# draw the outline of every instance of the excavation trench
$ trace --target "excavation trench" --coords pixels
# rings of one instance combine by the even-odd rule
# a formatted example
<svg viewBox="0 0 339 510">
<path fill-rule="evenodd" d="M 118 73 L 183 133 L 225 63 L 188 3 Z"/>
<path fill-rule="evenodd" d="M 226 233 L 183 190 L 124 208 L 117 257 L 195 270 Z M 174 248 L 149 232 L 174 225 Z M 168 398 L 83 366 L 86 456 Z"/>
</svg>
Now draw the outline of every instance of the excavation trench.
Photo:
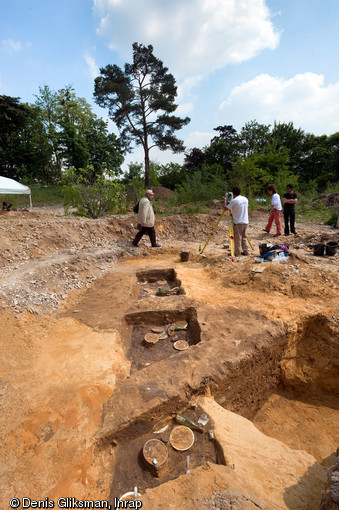
<svg viewBox="0 0 339 510">
<path fill-rule="evenodd" d="M 198 385 L 188 378 L 185 382 L 185 392 L 181 391 L 171 396 L 171 383 L 164 372 L 162 390 L 154 379 L 145 381 L 145 386 L 140 385 L 142 378 L 142 371 L 138 373 L 139 389 L 148 408 L 147 411 L 118 430 L 110 432 L 109 439 L 114 457 L 115 468 L 112 479 L 111 494 L 112 500 L 137 485 L 140 490 L 157 486 L 185 474 L 187 455 L 190 455 L 190 471 L 209 462 L 226 465 L 224 454 L 213 432 L 214 424 L 210 416 L 202 434 L 194 430 L 194 444 L 186 451 L 175 451 L 169 440 L 171 431 L 177 426 L 175 414 L 180 413 L 197 423 L 205 411 L 199 406 L 199 395 L 205 393 L 207 389 L 221 406 L 247 418 L 253 420 L 272 397 L 278 394 L 284 398 L 305 400 L 311 407 L 316 388 L 320 399 L 325 387 L 330 388 L 333 394 L 336 390 L 336 379 L 339 371 L 333 366 L 326 372 L 319 370 L 323 364 L 321 360 L 318 368 L 311 353 L 323 348 L 320 344 L 325 342 L 329 356 L 331 356 L 331 338 L 332 332 L 330 322 L 324 317 L 309 317 L 298 329 L 296 333 L 274 339 L 270 346 L 259 349 L 254 346 L 252 353 L 248 353 L 240 361 L 214 360 L 214 366 L 210 365 L 209 373 L 202 374 Z M 139 313 L 128 315 L 125 319 L 132 329 L 132 338 L 141 336 L 135 333 L 135 325 L 157 325 L 175 321 L 184 318 L 192 329 L 192 336 L 196 343 L 185 353 L 178 353 L 179 357 L 184 355 L 186 360 L 195 362 L 188 352 L 201 342 L 199 325 L 195 308 L 189 308 L 181 311 L 176 310 Z M 147 463 L 143 455 L 143 446 L 150 440 L 156 440 L 164 443 L 169 456 L 161 468 L 157 469 Z M 308 381 L 300 381 L 300 374 L 304 374 L 310 364 L 313 364 L 313 374 Z M 142 352 L 148 353 L 150 348 L 143 345 L 138 351 L 138 359 L 142 358 Z M 163 400 L 160 405 L 151 405 L 155 395 Z M 160 345 L 152 346 L 161 349 L 166 342 L 170 345 L 170 339 L 165 339 Z M 131 342 L 130 355 L 134 360 L 133 342 Z M 175 363 L 175 358 L 168 357 L 167 362 Z M 322 333 L 320 338 L 317 332 L 320 325 Z M 293 364 L 298 370 L 292 370 Z M 166 392 L 166 383 L 170 391 Z M 202 341 L 208 342 L 208 337 Z"/>
<path fill-rule="evenodd" d="M 140 299 L 152 296 L 161 297 L 167 297 L 170 295 L 181 295 L 185 293 L 180 280 L 177 278 L 177 274 L 173 268 L 167 268 L 161 269 L 157 268 L 155 269 L 145 270 L 137 272 L 136 275 L 140 288 L 139 299 Z"/>
<path fill-rule="evenodd" d="M 116 272 L 96 284 L 101 293 L 100 300 L 96 301 L 97 289 L 91 289 L 77 305 L 76 315 L 78 320 L 103 331 L 118 330 L 125 356 L 130 364 L 129 376 L 116 382 L 113 393 L 103 406 L 101 425 L 95 439 L 97 453 L 110 452 L 112 463 L 111 501 L 137 486 L 139 490 L 155 487 L 186 473 L 187 454 L 190 456 L 190 471 L 207 464 L 227 464 L 224 450 L 213 433 L 215 425 L 211 416 L 203 433 L 194 431 L 194 444 L 186 451 L 175 451 L 169 440 L 169 435 L 176 425 L 175 416 L 179 413 L 197 422 L 204 412 L 199 406 L 200 395 L 211 395 L 220 406 L 253 421 L 258 428 L 288 445 L 288 437 L 279 431 L 271 433 L 272 423 L 269 410 L 270 401 L 278 396 L 289 402 L 305 401 L 312 415 L 313 397 L 317 395 L 318 401 L 335 408 L 335 400 L 328 405 L 324 396 L 329 389 L 338 402 L 338 370 L 334 325 L 329 318 L 321 315 L 309 316 L 293 325 L 275 321 L 262 311 L 234 306 L 211 306 L 184 293 L 185 280 L 172 269 L 157 268 L 140 271 L 125 267 L 123 272 Z M 177 339 L 189 343 L 185 351 L 176 351 L 170 335 L 149 346 L 144 338 L 155 329 L 159 332 L 177 323 L 186 323 L 187 327 L 174 332 Z M 158 470 L 144 460 L 143 447 L 150 440 L 158 440 L 165 446 L 168 456 L 163 466 Z M 179 287 L 179 292 L 172 295 L 155 295 L 160 284 L 168 288 Z M 277 419 L 288 424 L 288 411 L 286 407 Z M 144 297 L 142 287 L 153 285 L 151 295 Z M 125 300 L 114 290 L 124 285 Z M 120 313 L 111 313 L 120 306 Z M 305 444 L 296 445 L 303 450 Z M 308 451 L 313 454 L 311 446 Z"/>
<path fill-rule="evenodd" d="M 111 433 L 109 439 L 114 457 L 115 468 L 112 479 L 111 492 L 112 501 L 135 486 L 143 492 L 147 488 L 153 488 L 186 473 L 187 454 L 189 455 L 190 471 L 208 462 L 226 465 L 224 453 L 214 435 L 214 421 L 209 417 L 202 433 L 194 431 L 194 445 L 186 451 L 176 451 L 170 443 L 170 433 L 177 426 L 175 413 L 180 413 L 197 423 L 205 411 L 199 406 L 199 394 L 206 393 L 206 388 L 220 405 L 251 420 L 255 419 L 270 399 L 278 395 L 291 401 L 299 399 L 307 403 L 309 409 L 314 403 L 315 394 L 326 404 L 331 405 L 325 395 L 324 389 L 329 388 L 333 396 L 337 390 L 338 368 L 329 364 L 327 372 L 322 370 L 323 360 L 315 360 L 314 353 L 327 347 L 329 358 L 336 344 L 331 345 L 332 331 L 330 322 L 324 317 L 309 317 L 305 322 L 299 325 L 297 332 L 274 339 L 270 346 L 261 349 L 255 348 L 241 360 L 232 362 L 218 359 L 207 374 L 201 374 L 199 386 L 191 380 L 186 380 L 185 391 L 172 396 L 164 390 L 160 391 L 154 379 L 148 382 L 142 393 L 149 405 L 147 411 L 121 429 Z M 190 308 L 179 312 L 175 310 L 132 314 L 126 317 L 126 321 L 133 327 L 132 338 L 135 334 L 135 325 L 146 324 L 162 324 L 184 318 L 195 333 L 196 346 L 200 340 L 200 329 L 195 308 Z M 145 444 L 151 440 L 157 440 L 164 444 L 168 453 L 167 460 L 159 470 L 145 461 L 143 450 Z M 149 390 L 154 398 L 154 389 L 163 400 L 161 405 L 152 405 L 145 388 Z M 305 375 L 312 364 L 312 374 L 305 380 Z M 270 424 L 269 419 L 266 415 L 266 428 L 268 435 Z M 190 361 L 189 349 L 184 355 Z M 138 351 L 138 357 L 142 357 L 142 350 Z M 133 357 L 133 349 L 128 352 Z M 144 347 L 146 353 L 150 348 Z M 167 380 L 165 372 L 162 377 Z M 319 326 L 322 332 L 319 337 Z"/>
</svg>

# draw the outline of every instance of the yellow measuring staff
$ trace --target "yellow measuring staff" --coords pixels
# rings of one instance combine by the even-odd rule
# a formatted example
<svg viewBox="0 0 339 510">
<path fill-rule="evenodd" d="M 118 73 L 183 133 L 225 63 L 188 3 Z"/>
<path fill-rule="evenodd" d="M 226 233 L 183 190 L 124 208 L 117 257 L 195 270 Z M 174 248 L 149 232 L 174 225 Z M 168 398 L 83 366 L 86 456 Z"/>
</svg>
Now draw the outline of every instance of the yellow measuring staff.
<svg viewBox="0 0 339 510">
<path fill-rule="evenodd" d="M 209 242 L 213 236 L 213 235 L 219 224 L 222 218 L 225 213 L 225 209 L 220 216 L 215 226 L 212 231 L 203 248 L 200 253 L 201 254 L 202 254 L 206 247 Z"/>
<path fill-rule="evenodd" d="M 230 241 L 231 253 L 232 259 L 234 256 L 234 234 L 233 217 L 229 210 L 227 210 L 228 219 L 229 237 Z"/>
<path fill-rule="evenodd" d="M 248 236 L 247 235 L 247 239 L 246 237 L 248 243 L 250 246 L 252 250 L 254 250 L 253 246 Z"/>
</svg>

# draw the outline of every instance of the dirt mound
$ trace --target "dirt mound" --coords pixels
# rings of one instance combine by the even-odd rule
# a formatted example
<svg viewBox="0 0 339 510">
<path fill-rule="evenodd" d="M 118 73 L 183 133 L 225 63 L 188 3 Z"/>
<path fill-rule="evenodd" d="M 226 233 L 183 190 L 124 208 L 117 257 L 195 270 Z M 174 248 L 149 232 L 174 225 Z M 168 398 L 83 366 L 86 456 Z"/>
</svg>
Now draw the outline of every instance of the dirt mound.
<svg viewBox="0 0 339 510">
<path fill-rule="evenodd" d="M 339 205 L 339 192 L 334 192 L 336 193 L 325 194 L 319 195 L 316 197 L 312 199 L 312 203 L 316 203 L 318 200 L 322 200 L 323 203 L 325 207 L 330 207 L 334 205 Z"/>
</svg>

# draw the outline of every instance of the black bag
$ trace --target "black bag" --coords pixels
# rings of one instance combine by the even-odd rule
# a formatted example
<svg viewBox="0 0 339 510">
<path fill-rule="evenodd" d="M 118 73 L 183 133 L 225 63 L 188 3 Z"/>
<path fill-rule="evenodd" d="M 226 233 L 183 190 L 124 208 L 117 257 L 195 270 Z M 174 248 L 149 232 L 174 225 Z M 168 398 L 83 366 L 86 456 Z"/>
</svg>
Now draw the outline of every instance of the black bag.
<svg viewBox="0 0 339 510">
<path fill-rule="evenodd" d="M 139 201 L 133 208 L 134 213 L 136 213 L 137 214 L 139 210 Z"/>
</svg>

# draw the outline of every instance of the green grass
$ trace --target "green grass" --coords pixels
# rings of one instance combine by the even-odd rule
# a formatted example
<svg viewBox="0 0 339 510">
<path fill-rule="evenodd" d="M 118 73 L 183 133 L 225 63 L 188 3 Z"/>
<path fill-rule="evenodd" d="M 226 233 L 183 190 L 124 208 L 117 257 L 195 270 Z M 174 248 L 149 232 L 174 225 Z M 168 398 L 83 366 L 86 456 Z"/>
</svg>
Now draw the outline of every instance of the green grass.
<svg viewBox="0 0 339 510">
<path fill-rule="evenodd" d="M 63 198 L 60 186 L 40 186 L 30 185 L 32 201 L 33 206 L 42 206 L 63 205 Z M 10 194 L 8 195 L 1 195 L 0 199 L 1 203 L 5 201 L 12 204 L 13 208 L 17 209 L 21 208 L 30 207 L 29 195 L 22 195 Z"/>
</svg>

